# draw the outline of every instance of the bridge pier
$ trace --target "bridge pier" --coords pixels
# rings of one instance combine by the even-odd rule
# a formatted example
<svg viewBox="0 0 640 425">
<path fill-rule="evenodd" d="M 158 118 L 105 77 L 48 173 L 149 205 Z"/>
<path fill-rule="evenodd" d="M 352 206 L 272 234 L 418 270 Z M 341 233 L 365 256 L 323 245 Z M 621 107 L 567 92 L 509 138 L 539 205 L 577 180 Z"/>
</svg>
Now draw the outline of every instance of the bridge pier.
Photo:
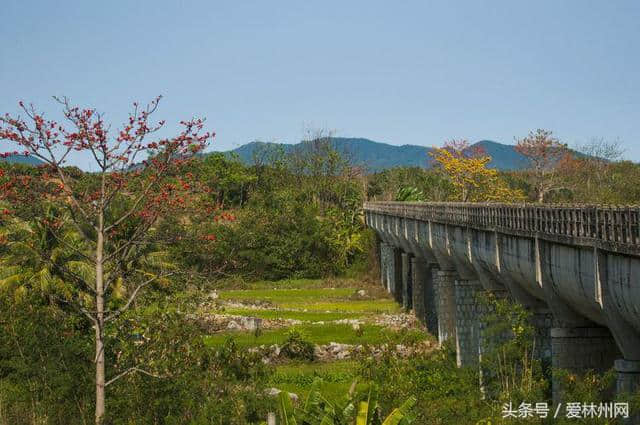
<svg viewBox="0 0 640 425">
<path fill-rule="evenodd" d="M 387 291 L 387 292 L 392 293 L 394 290 L 395 262 L 395 252 L 396 250 L 393 245 L 385 242 L 382 246 L 383 250 L 382 256 L 383 260 L 382 264 L 383 264 L 384 269 L 382 273 L 383 279 L 383 284 Z"/>
<path fill-rule="evenodd" d="M 430 283 L 426 279 L 428 267 L 420 258 L 413 256 L 411 260 L 412 280 L 413 284 L 412 293 L 412 300 L 413 312 L 417 319 L 426 326 L 427 299 L 425 294 L 427 285 Z"/>
<path fill-rule="evenodd" d="M 402 275 L 402 280 L 401 301 L 403 308 L 407 311 L 411 310 L 413 305 L 413 283 L 412 260 L 413 256 L 412 254 L 403 252 L 401 255 Z"/>
<path fill-rule="evenodd" d="M 381 268 L 383 269 L 381 272 L 381 278 L 383 286 L 386 287 L 387 291 L 393 295 L 396 300 L 401 302 L 402 288 L 402 254 L 401 250 L 388 243 L 381 243 Z"/>
<path fill-rule="evenodd" d="M 447 270 L 433 269 L 433 276 L 437 305 L 438 340 L 440 345 L 449 339 L 455 342 L 456 334 L 456 318 L 455 281 L 458 273 L 453 270 Z"/>
<path fill-rule="evenodd" d="M 562 402 L 562 381 L 556 375 L 556 371 L 560 369 L 581 376 L 589 369 L 601 374 L 612 368 L 616 359 L 620 357 L 620 351 L 609 328 L 602 326 L 603 318 L 601 306 L 598 302 L 598 292 L 597 259 L 591 256 L 592 251 L 579 248 L 569 248 L 565 245 L 555 244 L 535 238 L 536 266 L 539 272 L 539 284 L 542 288 L 544 298 L 553 315 L 553 327 L 551 331 L 552 396 L 554 403 Z M 570 305 L 568 294 L 558 284 L 563 278 L 570 284 L 580 283 L 583 287 L 578 287 L 573 291 L 586 290 L 592 293 L 590 297 L 576 300 Z"/>
<path fill-rule="evenodd" d="M 414 313 L 419 320 L 424 323 L 428 331 L 433 335 L 438 336 L 437 300 L 434 284 L 434 270 L 437 270 L 437 265 L 425 259 L 418 257 L 412 257 L 413 285 L 413 305 Z"/>
<path fill-rule="evenodd" d="M 551 331 L 553 324 L 553 317 L 550 310 L 545 307 L 536 307 L 528 309 L 531 314 L 530 323 L 534 330 L 535 341 L 534 342 L 534 350 L 533 354 L 534 358 L 540 361 L 543 372 L 547 377 L 551 376 L 552 352 L 552 346 Z"/>
<path fill-rule="evenodd" d="M 619 351 L 608 328 L 597 326 L 592 327 L 556 327 L 551 329 L 552 349 L 552 366 L 554 370 L 561 369 L 580 375 L 589 370 L 593 370 L 599 373 L 603 373 L 612 367 L 616 358 L 620 356 Z M 552 380 L 552 392 L 554 404 L 562 401 L 562 384 L 555 375 Z"/>
<path fill-rule="evenodd" d="M 402 250 L 398 248 L 393 248 L 392 255 L 390 279 L 391 285 L 391 292 L 396 302 L 402 304 L 402 284 L 403 278 L 402 255 Z"/>
<path fill-rule="evenodd" d="M 640 390 L 640 361 L 633 361 L 621 359 L 617 359 L 615 362 L 615 369 L 617 373 L 616 389 L 616 393 L 620 395 L 628 393 L 633 393 Z"/>
<path fill-rule="evenodd" d="M 388 245 L 384 241 L 380 241 L 378 247 L 378 253 L 380 272 L 380 283 L 384 288 L 388 288 L 388 284 L 386 279 L 387 267 L 387 255 Z"/>
<path fill-rule="evenodd" d="M 477 364 L 479 359 L 479 352 L 480 332 L 479 321 L 485 307 L 478 302 L 478 297 L 484 290 L 479 280 L 458 278 L 454 280 L 455 296 L 455 327 L 457 362 L 458 366 L 471 366 Z"/>
</svg>

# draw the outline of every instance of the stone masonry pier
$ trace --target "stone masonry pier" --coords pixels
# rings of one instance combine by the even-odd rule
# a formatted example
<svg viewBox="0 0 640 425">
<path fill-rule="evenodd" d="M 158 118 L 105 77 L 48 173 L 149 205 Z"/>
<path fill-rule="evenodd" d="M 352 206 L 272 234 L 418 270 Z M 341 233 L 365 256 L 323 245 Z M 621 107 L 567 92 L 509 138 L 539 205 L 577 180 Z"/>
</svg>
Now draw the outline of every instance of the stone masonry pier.
<svg viewBox="0 0 640 425">
<path fill-rule="evenodd" d="M 364 204 L 366 222 L 377 234 L 380 241 L 381 282 L 405 308 L 412 309 L 441 343 L 448 339 L 455 343 L 459 366 L 475 366 L 480 354 L 482 305 L 477 302 L 478 296 L 490 292 L 499 297 L 507 297 L 523 305 L 531 311 L 536 333 L 536 354 L 548 365 L 581 373 L 589 369 L 603 371 L 614 367 L 618 374 L 617 392 L 638 390 L 640 382 L 640 207 L 555 206 L 495 204 L 375 202 Z M 558 385 L 554 382 L 553 395 L 555 401 L 560 397 Z"/>
</svg>

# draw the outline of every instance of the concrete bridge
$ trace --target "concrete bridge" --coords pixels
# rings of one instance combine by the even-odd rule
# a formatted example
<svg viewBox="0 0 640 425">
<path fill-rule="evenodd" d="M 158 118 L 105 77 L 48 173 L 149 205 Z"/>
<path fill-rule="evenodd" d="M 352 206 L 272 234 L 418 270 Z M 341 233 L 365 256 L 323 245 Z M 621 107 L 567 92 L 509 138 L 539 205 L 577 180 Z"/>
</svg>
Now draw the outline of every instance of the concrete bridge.
<svg viewBox="0 0 640 425">
<path fill-rule="evenodd" d="M 536 332 L 537 356 L 550 366 L 580 373 L 590 369 L 601 371 L 616 367 L 618 392 L 634 390 L 640 386 L 640 208 L 497 204 L 375 202 L 364 204 L 366 223 L 380 236 L 381 282 L 407 309 L 411 308 L 441 343 L 448 339 L 455 341 L 458 365 L 464 366 L 477 364 L 481 348 L 483 304 L 476 301 L 479 294 L 487 293 L 517 301 L 529 309 Z M 553 397 L 556 401 L 560 396 L 558 383 L 553 382 Z"/>
</svg>

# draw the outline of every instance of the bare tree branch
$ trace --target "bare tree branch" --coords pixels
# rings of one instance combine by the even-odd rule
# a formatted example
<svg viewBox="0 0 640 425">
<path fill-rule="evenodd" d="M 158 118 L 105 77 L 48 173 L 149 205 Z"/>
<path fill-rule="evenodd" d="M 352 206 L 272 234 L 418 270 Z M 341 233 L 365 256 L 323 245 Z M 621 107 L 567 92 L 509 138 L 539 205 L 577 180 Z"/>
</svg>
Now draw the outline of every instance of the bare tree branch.
<svg viewBox="0 0 640 425">
<path fill-rule="evenodd" d="M 132 293 L 128 299 L 124 306 L 118 309 L 104 319 L 105 323 L 113 320 L 124 312 L 128 310 L 131 304 L 137 296 L 139 291 L 146 286 L 159 279 L 164 278 L 170 276 L 174 274 L 173 272 L 163 274 L 155 276 L 138 285 Z"/>
<path fill-rule="evenodd" d="M 131 373 L 138 372 L 136 373 L 141 373 L 151 377 L 158 378 L 164 378 L 167 376 L 158 375 L 137 367 L 132 367 L 116 375 L 116 376 L 105 383 L 105 387 L 106 387 L 115 382 L 121 378 Z"/>
</svg>

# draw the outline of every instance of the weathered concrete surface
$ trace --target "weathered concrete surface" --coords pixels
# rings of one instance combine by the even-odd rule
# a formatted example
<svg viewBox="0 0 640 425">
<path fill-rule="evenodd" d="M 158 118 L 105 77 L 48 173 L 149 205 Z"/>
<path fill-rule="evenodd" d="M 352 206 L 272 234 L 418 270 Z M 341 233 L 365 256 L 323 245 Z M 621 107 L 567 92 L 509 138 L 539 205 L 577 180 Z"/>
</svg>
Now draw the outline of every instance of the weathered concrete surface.
<svg viewBox="0 0 640 425">
<path fill-rule="evenodd" d="M 640 210 L 636 208 L 550 207 L 489 204 L 405 203 L 371 203 L 365 205 L 366 222 L 390 248 L 386 249 L 388 261 L 381 261 L 383 283 L 406 308 L 410 302 L 417 315 L 435 330 L 441 343 L 450 338 L 456 342 L 459 365 L 475 364 L 479 352 L 481 307 L 474 299 L 486 291 L 504 293 L 530 310 L 536 331 L 537 357 L 554 366 L 579 372 L 587 369 L 606 370 L 616 365 L 619 391 L 640 386 L 640 249 Z M 433 289 L 432 301 L 427 294 L 430 284 Z M 430 269 L 431 279 L 426 278 Z"/>
</svg>

